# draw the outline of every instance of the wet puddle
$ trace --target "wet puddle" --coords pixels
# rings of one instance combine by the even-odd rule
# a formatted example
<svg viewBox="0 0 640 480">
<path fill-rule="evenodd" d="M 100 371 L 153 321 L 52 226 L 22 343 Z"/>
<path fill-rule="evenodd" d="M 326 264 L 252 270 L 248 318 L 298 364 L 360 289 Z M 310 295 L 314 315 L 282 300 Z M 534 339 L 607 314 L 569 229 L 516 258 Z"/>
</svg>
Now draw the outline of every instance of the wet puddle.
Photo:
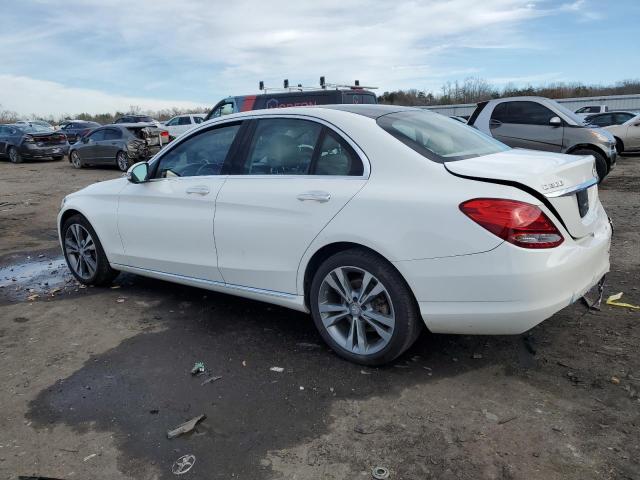
<svg viewBox="0 0 640 480">
<path fill-rule="evenodd" d="M 17 301 L 33 301 L 53 297 L 78 288 L 78 284 L 72 276 L 63 257 L 49 257 L 42 255 L 35 257 L 26 257 L 24 261 L 15 263 L 0 267 L 0 300 Z"/>
</svg>

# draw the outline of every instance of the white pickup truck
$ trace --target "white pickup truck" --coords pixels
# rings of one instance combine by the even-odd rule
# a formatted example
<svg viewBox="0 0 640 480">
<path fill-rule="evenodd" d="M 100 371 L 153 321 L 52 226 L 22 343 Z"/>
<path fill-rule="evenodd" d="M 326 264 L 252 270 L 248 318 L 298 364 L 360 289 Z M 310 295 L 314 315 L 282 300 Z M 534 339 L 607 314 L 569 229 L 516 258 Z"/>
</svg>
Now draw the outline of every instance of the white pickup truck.
<svg viewBox="0 0 640 480">
<path fill-rule="evenodd" d="M 604 105 L 586 105 L 588 106 L 581 107 L 576 110 L 575 113 L 579 118 L 584 119 L 590 115 L 601 113 L 605 113 L 609 111 L 608 106 Z"/>
</svg>

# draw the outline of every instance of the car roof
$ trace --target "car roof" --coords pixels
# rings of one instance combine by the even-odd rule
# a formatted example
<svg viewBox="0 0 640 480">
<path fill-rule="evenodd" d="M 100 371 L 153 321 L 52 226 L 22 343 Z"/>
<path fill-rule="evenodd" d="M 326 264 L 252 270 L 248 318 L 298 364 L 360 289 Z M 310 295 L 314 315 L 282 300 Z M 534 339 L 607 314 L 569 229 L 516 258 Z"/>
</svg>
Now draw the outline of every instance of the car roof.
<svg viewBox="0 0 640 480">
<path fill-rule="evenodd" d="M 104 125 L 104 127 L 129 128 L 137 128 L 152 127 L 157 128 L 155 123 L 151 122 L 136 122 L 134 123 L 121 123 Z"/>
</svg>

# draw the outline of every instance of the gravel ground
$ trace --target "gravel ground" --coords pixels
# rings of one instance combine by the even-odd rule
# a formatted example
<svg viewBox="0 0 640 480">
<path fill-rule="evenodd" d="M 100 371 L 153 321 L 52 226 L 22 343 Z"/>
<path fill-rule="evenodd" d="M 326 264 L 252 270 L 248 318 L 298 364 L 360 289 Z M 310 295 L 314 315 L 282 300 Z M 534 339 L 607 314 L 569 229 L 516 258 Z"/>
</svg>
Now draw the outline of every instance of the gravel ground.
<svg viewBox="0 0 640 480">
<path fill-rule="evenodd" d="M 323 345 L 308 316 L 269 305 L 129 275 L 121 275 L 111 289 L 81 288 L 69 276 L 57 246 L 55 219 L 62 196 L 85 185 L 120 175 L 115 169 L 74 169 L 65 162 L 0 164 L 0 383 L 0 479 L 28 475 L 73 479 L 170 479 L 174 462 L 184 455 L 194 455 L 196 464 L 181 478 L 206 479 L 368 479 L 374 466 L 387 467 L 391 479 L 640 479 L 640 311 L 603 305 L 601 311 L 589 312 L 579 303 L 565 309 L 532 330 L 533 356 L 518 337 L 423 336 L 395 365 L 379 369 L 363 368 L 340 360 Z M 640 157 L 622 157 L 599 193 L 615 227 L 606 295 L 624 291 L 623 301 L 640 305 Z M 193 433 L 169 440 L 166 431 L 199 414 L 207 415 Z M 192 377 L 189 372 L 195 361 L 203 361 L 209 371 L 206 376 Z M 223 377 L 204 385 L 207 375 Z"/>
</svg>

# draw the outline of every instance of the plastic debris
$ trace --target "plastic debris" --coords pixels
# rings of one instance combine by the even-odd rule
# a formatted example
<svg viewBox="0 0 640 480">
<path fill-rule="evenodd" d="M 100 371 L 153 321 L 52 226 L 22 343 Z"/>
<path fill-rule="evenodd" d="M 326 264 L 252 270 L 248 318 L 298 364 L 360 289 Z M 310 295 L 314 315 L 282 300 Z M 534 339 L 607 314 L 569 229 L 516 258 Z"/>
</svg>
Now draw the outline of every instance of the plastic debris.
<svg viewBox="0 0 640 480">
<path fill-rule="evenodd" d="M 274 366 L 270 368 L 270 372 L 271 371 L 275 372 L 280 373 L 284 372 L 284 368 L 282 367 L 281 367 Z"/>
<path fill-rule="evenodd" d="M 116 302 L 119 303 L 124 303 L 126 299 L 123 297 L 121 297 L 117 299 Z"/>
<path fill-rule="evenodd" d="M 487 419 L 491 421 L 496 421 L 496 423 L 499 419 L 498 416 L 490 412 L 485 409 L 483 409 L 482 412 Z"/>
<path fill-rule="evenodd" d="M 167 432 L 167 438 L 171 439 L 181 435 L 189 432 L 193 430 L 199 422 L 206 418 L 206 415 L 202 414 L 180 425 L 174 429 Z"/>
<path fill-rule="evenodd" d="M 207 379 L 202 382 L 201 386 L 203 386 L 206 384 L 214 382 L 222 378 L 222 376 L 213 376 Z"/>
<path fill-rule="evenodd" d="M 379 466 L 377 466 L 372 468 L 372 477 L 377 480 L 383 480 L 389 478 L 389 470 L 385 467 Z"/>
<path fill-rule="evenodd" d="M 33 301 L 40 297 L 39 296 L 38 294 L 32 294 L 27 297 L 27 300 L 32 301 Z"/>
<path fill-rule="evenodd" d="M 620 379 L 618 377 L 614 376 L 612 376 L 611 379 L 611 383 L 616 384 L 616 385 L 620 384 Z"/>
<path fill-rule="evenodd" d="M 190 453 L 179 458 L 173 463 L 172 468 L 172 473 L 176 475 L 181 475 L 187 473 L 194 465 L 196 461 L 196 457 Z"/>
<path fill-rule="evenodd" d="M 84 456 L 83 462 L 85 462 L 97 456 L 97 454 L 95 453 L 90 455 L 89 455 L 85 457 Z"/>
<path fill-rule="evenodd" d="M 195 376 L 195 375 L 199 375 L 205 373 L 206 370 L 203 362 L 196 362 L 191 370 L 191 374 Z"/>
<path fill-rule="evenodd" d="M 622 298 L 624 292 L 619 292 L 619 293 L 612 295 L 607 298 L 606 303 L 608 305 L 616 306 L 625 308 L 629 308 L 635 310 L 640 310 L 640 306 L 630 304 L 621 302 L 617 302 Z"/>
</svg>

